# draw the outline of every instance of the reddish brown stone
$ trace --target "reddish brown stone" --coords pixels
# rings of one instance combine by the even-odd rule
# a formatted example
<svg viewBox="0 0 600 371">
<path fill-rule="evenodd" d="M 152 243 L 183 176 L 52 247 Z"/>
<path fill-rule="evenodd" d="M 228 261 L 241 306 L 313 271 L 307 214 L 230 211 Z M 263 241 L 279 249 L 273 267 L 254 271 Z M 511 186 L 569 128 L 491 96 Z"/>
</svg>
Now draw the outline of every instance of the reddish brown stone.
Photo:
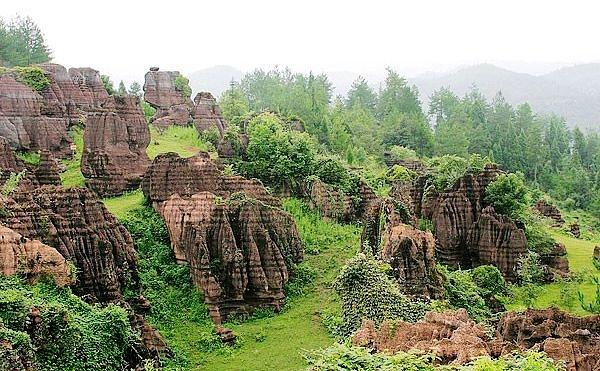
<svg viewBox="0 0 600 371">
<path fill-rule="evenodd" d="M 303 190 L 304 196 L 307 200 L 309 207 L 318 211 L 324 218 L 348 223 L 353 222 L 360 221 L 364 219 L 370 207 L 377 202 L 377 197 L 371 188 L 363 181 L 359 181 L 357 185 L 358 189 L 358 194 L 354 196 L 340 191 L 316 178 L 308 185 L 307 189 Z"/>
<path fill-rule="evenodd" d="M 220 108 L 212 94 L 208 92 L 201 92 L 196 95 L 194 102 L 195 105 L 193 113 L 194 126 L 199 133 L 203 133 L 204 131 L 212 129 L 212 128 L 217 129 L 221 137 L 222 137 L 227 127 L 227 124 L 221 113 Z"/>
<path fill-rule="evenodd" d="M 81 170 L 86 180 L 86 185 L 103 197 L 121 195 L 124 191 L 137 188 L 150 162 L 146 152 L 150 139 L 150 133 L 139 104 L 138 98 L 133 96 L 111 97 L 107 99 L 102 107 L 106 111 L 92 114 L 88 116 L 84 135 L 84 148 L 81 163 Z"/>
<path fill-rule="evenodd" d="M 556 206 L 549 203 L 542 199 L 536 202 L 535 208 L 540 214 L 553 220 L 553 226 L 562 226 L 565 222 L 560 212 Z"/>
<path fill-rule="evenodd" d="M 145 74 L 144 95 L 145 101 L 155 108 L 156 112 L 151 121 L 157 128 L 165 128 L 171 125 L 187 125 L 192 122 L 191 114 L 193 111 L 193 104 L 189 97 L 184 96 L 181 92 L 176 89 L 175 82 L 180 73 L 176 71 L 151 71 Z"/>
<path fill-rule="evenodd" d="M 109 96 L 102 82 L 99 71 L 88 67 L 84 67 L 80 68 L 70 68 L 68 73 L 71 79 L 81 92 L 81 96 L 76 93 L 73 94 L 74 100 L 76 105 L 85 111 L 92 111 L 101 106 L 108 97 Z"/>
</svg>

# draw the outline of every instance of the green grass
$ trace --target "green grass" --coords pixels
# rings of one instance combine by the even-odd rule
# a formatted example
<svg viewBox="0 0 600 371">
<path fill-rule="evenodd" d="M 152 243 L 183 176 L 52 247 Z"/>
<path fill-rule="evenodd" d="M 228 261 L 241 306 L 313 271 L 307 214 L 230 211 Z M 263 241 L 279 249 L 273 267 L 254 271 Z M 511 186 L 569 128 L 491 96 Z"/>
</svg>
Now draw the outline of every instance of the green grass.
<svg viewBox="0 0 600 371">
<path fill-rule="evenodd" d="M 147 149 L 148 156 L 153 160 L 159 153 L 174 152 L 183 157 L 191 157 L 199 151 L 209 151 L 212 146 L 201 140 L 196 130 L 193 126 L 171 126 L 160 132 L 150 125 L 151 141 Z"/>
<path fill-rule="evenodd" d="M 577 292 L 583 293 L 587 301 L 591 301 L 595 294 L 596 286 L 590 281 L 593 276 L 600 276 L 600 272 L 597 271 L 593 265 L 592 259 L 594 247 L 596 243 L 571 237 L 554 230 L 550 232 L 555 239 L 566 246 L 570 270 L 573 276 L 580 279 L 553 283 L 541 286 L 540 294 L 535 299 L 534 308 L 546 308 L 551 306 L 555 306 L 578 315 L 588 315 L 591 314 L 582 308 L 577 298 Z M 507 310 L 522 310 L 526 308 L 523 302 L 518 301 L 507 305 Z"/>
<path fill-rule="evenodd" d="M 127 213 L 141 206 L 144 201 L 144 197 L 142 191 L 139 189 L 134 191 L 128 192 L 122 195 L 117 197 L 107 198 L 103 199 L 102 201 L 109 211 L 118 218 L 121 219 L 125 217 Z"/>
<path fill-rule="evenodd" d="M 62 164 L 66 166 L 66 170 L 61 175 L 61 182 L 63 186 L 69 188 L 73 187 L 84 186 L 85 180 L 81 172 L 80 166 L 83 148 L 83 129 L 79 127 L 73 127 L 69 133 L 76 147 L 75 153 L 72 159 L 62 160 Z"/>
<path fill-rule="evenodd" d="M 196 360 L 194 364 L 204 370 L 299 370 L 307 367 L 302 356 L 303 351 L 330 346 L 334 341 L 321 322 L 320 315 L 323 311 L 334 311 L 339 308 L 339 302 L 330 285 L 342 266 L 358 251 L 360 238 L 360 229 L 353 225 L 343 225 L 325 221 L 315 213 L 308 210 L 302 202 L 296 199 L 287 199 L 284 203 L 285 209 L 294 215 L 301 236 L 306 246 L 306 250 L 314 253 L 305 255 L 305 263 L 317 271 L 317 277 L 304 295 L 289 299 L 285 309 L 279 314 L 266 318 L 252 319 L 242 323 L 228 323 L 224 325 L 234 330 L 241 337 L 241 345 L 228 353 L 190 354 Z M 194 333 L 191 328 L 184 333 Z"/>
</svg>

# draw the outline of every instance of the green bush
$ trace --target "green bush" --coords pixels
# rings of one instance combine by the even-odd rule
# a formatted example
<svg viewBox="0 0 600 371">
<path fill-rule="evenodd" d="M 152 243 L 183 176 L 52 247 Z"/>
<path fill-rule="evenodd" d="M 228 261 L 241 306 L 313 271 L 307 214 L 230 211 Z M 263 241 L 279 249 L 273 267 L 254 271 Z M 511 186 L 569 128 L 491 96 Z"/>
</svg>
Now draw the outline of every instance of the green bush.
<svg viewBox="0 0 600 371">
<path fill-rule="evenodd" d="M 147 122 L 151 122 L 150 121 L 155 114 L 156 113 L 156 109 L 150 105 L 150 104 L 143 100 L 141 100 L 140 103 L 144 116 L 145 117 Z"/>
<path fill-rule="evenodd" d="M 375 260 L 361 253 L 350 261 L 341 271 L 334 282 L 334 287 L 341 299 L 342 309 L 342 326 L 339 333 L 347 336 L 359 328 L 364 319 L 372 320 L 378 325 L 384 320 L 402 320 L 410 322 L 415 322 L 421 319 L 430 307 L 428 303 L 410 299 L 401 293 L 397 285 L 380 267 Z"/>
<path fill-rule="evenodd" d="M 557 362 L 552 359 L 545 353 L 538 351 L 528 351 L 524 353 L 513 353 L 508 356 L 503 357 L 499 359 L 492 359 L 488 357 L 483 357 L 476 360 L 467 365 L 460 368 L 459 370 L 470 371 L 561 371 L 565 370 L 563 362 Z"/>
<path fill-rule="evenodd" d="M 484 297 L 489 297 L 506 293 L 506 283 L 502 274 L 497 267 L 489 265 L 484 265 L 472 269 L 469 271 L 471 278 L 480 290 Z"/>
<path fill-rule="evenodd" d="M 4 328 L 0 330 L 0 338 L 8 338 L 10 342 L 15 342 L 19 351 L 29 352 L 30 348 L 34 350 L 35 362 L 43 370 L 90 370 L 94 369 L 121 370 L 125 365 L 125 355 L 131 344 L 138 341 L 132 332 L 126 311 L 122 308 L 111 304 L 105 307 L 93 306 L 86 303 L 71 293 L 70 288 L 57 288 L 51 280 L 44 280 L 34 285 L 29 285 L 23 282 L 17 277 L 0 277 L 0 313 Z M 36 326 L 36 331 L 30 334 L 24 332 L 27 313 L 33 306 L 40 311 L 40 322 Z"/>
<path fill-rule="evenodd" d="M 347 193 L 356 193 L 358 190 L 358 177 L 347 170 L 341 160 L 336 156 L 318 156 L 316 159 L 314 174 L 323 182 L 333 186 L 337 189 Z"/>
<path fill-rule="evenodd" d="M 527 254 L 519 258 L 517 265 L 517 274 L 521 283 L 528 284 L 536 284 L 544 282 L 544 272 L 542 267 L 540 258 L 539 254 L 534 251 L 529 251 Z"/>
<path fill-rule="evenodd" d="M 189 85 L 189 79 L 184 76 L 180 74 L 178 75 L 177 75 L 174 82 L 175 88 L 183 97 L 188 98 L 192 95 L 192 91 Z"/>
<path fill-rule="evenodd" d="M 522 173 L 510 173 L 501 175 L 486 187 L 485 191 L 486 195 L 485 200 L 492 205 L 497 212 L 515 219 L 521 219 L 529 202 L 529 194 L 526 186 L 524 177 Z"/>
<path fill-rule="evenodd" d="M 110 76 L 106 75 L 101 75 L 101 80 L 103 85 L 105 89 L 109 95 L 115 95 L 116 92 L 112 80 L 111 82 Z"/>
<path fill-rule="evenodd" d="M 454 308 L 464 308 L 472 319 L 479 322 L 490 318 L 492 314 L 486 303 L 483 292 L 489 289 L 482 290 L 472 279 L 471 271 L 465 270 L 450 271 L 444 266 L 438 265 L 438 269 L 444 277 L 444 286 L 446 298 L 449 304 Z M 479 274 L 479 279 L 483 278 L 484 274 Z M 496 285 L 492 284 L 492 288 Z"/>
<path fill-rule="evenodd" d="M 411 181 L 417 177 L 417 173 L 401 165 L 395 165 L 391 168 L 390 168 L 386 174 L 386 179 L 392 182 L 396 181 L 403 182 L 407 182 Z"/>
<path fill-rule="evenodd" d="M 294 267 L 295 268 L 291 271 L 290 278 L 285 287 L 286 298 L 290 298 L 303 295 L 310 284 L 314 281 L 317 276 L 317 271 L 307 263 L 303 262 Z"/>
<path fill-rule="evenodd" d="M 418 158 L 416 151 L 412 149 L 397 145 L 395 145 L 390 147 L 389 151 L 392 160 L 397 161 L 402 161 L 402 160 L 406 161 L 417 160 Z"/>
<path fill-rule="evenodd" d="M 594 277 L 592 282 L 596 285 L 595 298 L 590 302 L 586 302 L 584 296 L 582 292 L 578 292 L 578 297 L 582 308 L 587 311 L 596 314 L 600 314 L 600 277 Z"/>
<path fill-rule="evenodd" d="M 488 157 L 472 154 L 467 159 L 453 155 L 446 155 L 429 159 L 426 163 L 430 170 L 429 172 L 432 177 L 431 182 L 434 187 L 439 191 L 443 191 L 445 189 L 454 185 L 458 179 L 465 175 L 469 171 L 474 172 L 478 172 L 482 170 L 486 164 L 491 162 Z"/>
<path fill-rule="evenodd" d="M 37 152 L 20 152 L 16 154 L 19 159 L 20 159 L 27 164 L 32 165 L 39 165 L 40 163 L 41 157 L 39 153 Z"/>
<path fill-rule="evenodd" d="M 50 80 L 42 69 L 38 67 L 15 67 L 14 70 L 16 73 L 16 80 L 28 86 L 37 92 L 41 92 L 50 85 L 51 81 Z"/>
</svg>

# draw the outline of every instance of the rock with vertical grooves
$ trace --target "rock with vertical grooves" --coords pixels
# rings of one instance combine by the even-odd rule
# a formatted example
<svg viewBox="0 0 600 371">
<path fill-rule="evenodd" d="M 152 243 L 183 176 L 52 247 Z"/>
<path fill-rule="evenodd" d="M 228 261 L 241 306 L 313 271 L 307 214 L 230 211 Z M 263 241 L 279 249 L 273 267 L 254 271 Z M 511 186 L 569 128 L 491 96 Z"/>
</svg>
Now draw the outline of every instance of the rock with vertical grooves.
<svg viewBox="0 0 600 371">
<path fill-rule="evenodd" d="M 146 152 L 150 139 L 150 133 L 139 104 L 138 98 L 133 96 L 111 97 L 107 99 L 102 107 L 105 111 L 92 114 L 88 116 L 84 135 L 84 147 L 81 162 L 81 170 L 86 180 L 87 186 L 103 197 L 120 195 L 125 191 L 137 188 L 150 162 Z"/>
<path fill-rule="evenodd" d="M 40 163 L 37 165 L 27 165 L 20 159 L 16 155 L 5 138 L 0 137 L 0 186 L 4 186 L 11 177 L 18 176 L 20 182 L 14 187 L 24 190 L 31 190 L 37 186 L 44 185 L 59 184 L 60 180 L 58 164 L 49 151 L 40 151 Z"/>
<path fill-rule="evenodd" d="M 72 141 L 67 133 L 68 121 L 66 117 L 46 116 L 42 114 L 42 107 L 44 103 L 43 97 L 29 87 L 16 81 L 10 74 L 0 75 L 0 136 L 5 137 L 13 148 L 25 151 L 49 150 L 58 157 L 68 157 L 72 155 L 71 145 Z"/>
<path fill-rule="evenodd" d="M 536 202 L 535 208 L 540 214 L 553 220 L 553 226 L 562 226 L 565 222 L 560 212 L 556 206 L 542 199 Z"/>
<path fill-rule="evenodd" d="M 212 318 L 218 324 L 232 314 L 248 315 L 257 307 L 267 307 L 277 310 L 282 308 L 285 298 L 283 288 L 289 277 L 294 264 L 302 260 L 302 245 L 292 216 L 280 209 L 280 201 L 270 195 L 260 182 L 236 176 L 225 176 L 205 152 L 184 160 L 174 153 L 158 155 L 146 172 L 141 189 L 165 221 L 177 262 L 189 264 L 194 283 L 202 290 Z"/>
<path fill-rule="evenodd" d="M 194 106 L 193 117 L 194 125 L 199 134 L 214 128 L 218 131 L 222 138 L 227 127 L 227 124 L 221 113 L 220 108 L 212 94 L 208 92 L 199 92 L 194 99 Z"/>
<path fill-rule="evenodd" d="M 82 67 L 80 68 L 70 68 L 68 72 L 71 79 L 81 92 L 81 98 L 77 95 L 76 105 L 85 112 L 94 111 L 103 104 L 105 100 L 109 97 L 108 93 L 104 87 L 99 71 L 88 67 Z"/>
<path fill-rule="evenodd" d="M 23 275 L 30 282 L 37 282 L 41 277 L 48 276 L 52 278 L 58 286 L 63 286 L 73 284 L 72 274 L 65 258 L 54 248 L 44 244 L 37 240 L 30 240 L 8 228 L 0 226 L 0 273 L 5 276 L 9 276 L 17 274 Z"/>
</svg>

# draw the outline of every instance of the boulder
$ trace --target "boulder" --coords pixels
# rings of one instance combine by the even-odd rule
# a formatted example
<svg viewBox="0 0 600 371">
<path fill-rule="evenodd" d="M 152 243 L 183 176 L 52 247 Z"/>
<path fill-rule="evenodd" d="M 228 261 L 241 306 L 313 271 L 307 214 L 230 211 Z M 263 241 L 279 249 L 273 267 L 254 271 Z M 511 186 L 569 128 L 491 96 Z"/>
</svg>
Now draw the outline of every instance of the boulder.
<svg viewBox="0 0 600 371">
<path fill-rule="evenodd" d="M 212 94 L 208 92 L 199 92 L 194 99 L 194 104 L 193 119 L 195 128 L 200 134 L 208 130 L 215 128 L 217 130 L 222 138 L 227 127 L 227 124 L 221 113 L 220 108 Z"/>
<path fill-rule="evenodd" d="M 600 245 L 596 245 L 598 246 L 595 246 L 593 254 L 593 259 L 599 262 L 600 264 Z"/>
<path fill-rule="evenodd" d="M 88 115 L 84 136 L 84 147 L 81 162 L 81 171 L 85 178 L 87 186 L 103 197 L 120 195 L 125 191 L 137 188 L 150 162 L 145 150 L 150 142 L 150 133 L 139 104 L 138 98 L 134 96 L 126 96 L 124 97 L 111 97 L 106 100 L 102 107 L 105 111 Z"/>
<path fill-rule="evenodd" d="M 542 199 L 536 202 L 535 208 L 540 214 L 553 220 L 553 226 L 561 227 L 565 222 L 560 212 L 556 206 L 549 203 Z"/>
<path fill-rule="evenodd" d="M 581 237 L 581 233 L 579 224 L 574 222 L 569 225 L 570 232 L 575 238 L 579 238 Z"/>
<path fill-rule="evenodd" d="M 54 248 L 44 244 L 38 240 L 30 240 L 22 236 L 16 232 L 6 227 L 0 226 L 0 272 L 2 275 L 9 276 L 17 274 L 23 275 L 29 282 L 36 282 L 40 277 L 47 276 L 52 277 L 58 286 L 63 286 L 73 284 L 73 277 L 68 264 L 64 257 Z"/>
<path fill-rule="evenodd" d="M 180 74 L 178 71 L 157 71 L 151 70 L 145 74 L 144 95 L 144 100 L 157 110 L 151 121 L 158 129 L 163 129 L 171 125 L 187 125 L 193 121 L 191 115 L 194 109 L 192 101 L 176 88 L 175 81 Z"/>
</svg>

